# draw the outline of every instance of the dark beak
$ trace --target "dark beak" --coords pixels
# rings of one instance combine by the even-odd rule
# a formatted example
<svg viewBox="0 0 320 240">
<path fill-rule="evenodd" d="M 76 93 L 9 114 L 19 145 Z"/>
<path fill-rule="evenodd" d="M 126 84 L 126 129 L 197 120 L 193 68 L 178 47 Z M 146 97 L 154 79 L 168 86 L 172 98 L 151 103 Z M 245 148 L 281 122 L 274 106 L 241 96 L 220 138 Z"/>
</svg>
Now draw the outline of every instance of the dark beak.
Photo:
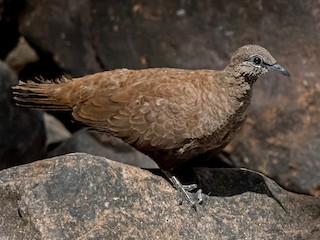
<svg viewBox="0 0 320 240">
<path fill-rule="evenodd" d="M 280 65 L 276 63 L 277 64 L 274 64 L 268 67 L 271 69 L 279 72 L 283 74 L 283 75 L 290 76 L 289 72 L 284 68 Z"/>
</svg>

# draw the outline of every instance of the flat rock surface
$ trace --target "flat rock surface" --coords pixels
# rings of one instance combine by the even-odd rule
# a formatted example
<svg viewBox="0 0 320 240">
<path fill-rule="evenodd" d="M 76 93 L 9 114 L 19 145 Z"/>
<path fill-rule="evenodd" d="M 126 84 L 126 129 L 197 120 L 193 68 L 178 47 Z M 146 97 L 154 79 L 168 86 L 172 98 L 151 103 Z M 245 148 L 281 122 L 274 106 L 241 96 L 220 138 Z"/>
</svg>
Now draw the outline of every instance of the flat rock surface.
<svg viewBox="0 0 320 240">
<path fill-rule="evenodd" d="M 188 204 L 177 205 L 176 192 L 167 181 L 161 177 L 144 170 L 87 154 L 70 154 L 0 171 L 0 239 L 11 239 L 320 239 L 320 200 L 314 197 L 291 193 L 280 188 L 276 183 L 260 174 L 243 169 L 213 169 L 203 168 L 195 169 L 193 176 L 203 188 L 205 202 L 194 211 Z"/>
</svg>

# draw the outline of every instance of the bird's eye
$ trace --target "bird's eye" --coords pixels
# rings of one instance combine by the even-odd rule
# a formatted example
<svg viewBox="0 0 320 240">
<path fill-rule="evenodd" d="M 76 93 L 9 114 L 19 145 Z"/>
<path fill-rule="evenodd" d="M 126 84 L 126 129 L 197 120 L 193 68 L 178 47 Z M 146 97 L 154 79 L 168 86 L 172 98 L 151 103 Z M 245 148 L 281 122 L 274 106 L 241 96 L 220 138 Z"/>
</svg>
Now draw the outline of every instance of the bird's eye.
<svg viewBox="0 0 320 240">
<path fill-rule="evenodd" d="M 252 62 L 257 65 L 261 65 L 262 61 L 263 62 L 261 58 L 257 56 L 253 56 L 251 59 Z"/>
</svg>

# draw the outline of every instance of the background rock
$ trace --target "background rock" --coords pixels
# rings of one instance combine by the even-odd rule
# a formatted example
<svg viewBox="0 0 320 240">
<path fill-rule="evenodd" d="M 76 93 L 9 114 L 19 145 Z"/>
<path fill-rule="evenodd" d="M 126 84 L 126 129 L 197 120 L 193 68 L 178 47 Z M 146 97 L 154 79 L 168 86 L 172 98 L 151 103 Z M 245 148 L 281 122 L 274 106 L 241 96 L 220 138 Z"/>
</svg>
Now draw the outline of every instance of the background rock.
<svg viewBox="0 0 320 240">
<path fill-rule="evenodd" d="M 79 152 L 87 153 L 108 158 L 116 161 L 143 168 L 158 168 L 158 166 L 147 156 L 141 153 L 119 139 L 111 136 L 105 135 L 101 133 L 94 131 L 88 131 L 86 128 L 85 130 L 81 130 L 73 134 L 72 137 L 64 141 L 58 146 L 48 153 L 48 157 L 58 156 L 63 154 Z"/>
<path fill-rule="evenodd" d="M 19 29 L 22 34 L 38 51 L 40 55 L 50 55 L 58 65 L 67 72 L 77 75 L 81 75 L 96 72 L 102 69 L 99 66 L 91 37 L 91 28 L 90 24 L 93 10 L 90 5 L 90 1 L 86 0 L 72 1 L 44 2 L 36 0 L 26 1 L 23 14 L 21 15 Z M 75 68 L 76 64 L 79 67 Z"/>
<path fill-rule="evenodd" d="M 320 239 L 320 202 L 313 197 L 291 193 L 282 189 L 271 180 L 257 173 L 241 169 L 196 169 L 194 175 L 207 194 L 203 205 L 198 207 L 196 212 L 186 204 L 177 206 L 175 190 L 162 177 L 156 176 L 144 170 L 86 154 L 71 154 L 5 170 L 0 172 L 0 202 L 3 207 L 0 210 L 0 238 L 23 239 L 196 239 Z"/>
<path fill-rule="evenodd" d="M 18 24 L 18 16 L 20 12 L 23 7 L 23 1 L 21 0 L 0 0 L 0 37 L 1 35 L 0 42 L 0 59 L 4 59 L 11 49 L 13 49 L 17 43 L 19 37 Z"/>
<path fill-rule="evenodd" d="M 27 42 L 23 37 L 20 37 L 17 45 L 7 56 L 5 60 L 6 63 L 18 74 L 27 67 L 28 64 L 31 64 L 36 62 L 39 61 L 39 57 L 35 51 Z"/>
<path fill-rule="evenodd" d="M 46 148 L 45 143 L 45 133 L 42 116 L 41 112 L 34 111 L 27 109 L 22 109 L 14 105 L 11 92 L 11 86 L 15 85 L 18 81 L 16 77 L 6 64 L 0 61 L 0 137 L 0 169 L 1 169 L 33 161 L 39 159 L 45 155 Z"/>
<path fill-rule="evenodd" d="M 46 144 L 47 146 L 51 144 L 57 144 L 70 138 L 71 137 L 71 133 L 67 130 L 63 124 L 53 116 L 51 114 L 45 113 L 44 112 L 43 118 L 44 116 L 44 121 L 46 129 L 46 136 L 47 134 Z"/>
</svg>

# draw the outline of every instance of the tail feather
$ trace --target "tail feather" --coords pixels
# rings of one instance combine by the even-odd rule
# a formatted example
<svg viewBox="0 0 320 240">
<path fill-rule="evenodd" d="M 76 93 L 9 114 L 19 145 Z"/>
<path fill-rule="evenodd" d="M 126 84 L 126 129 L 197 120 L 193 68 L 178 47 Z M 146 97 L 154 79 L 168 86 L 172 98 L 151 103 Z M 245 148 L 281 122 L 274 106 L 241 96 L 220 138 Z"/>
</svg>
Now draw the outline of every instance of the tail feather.
<svg viewBox="0 0 320 240">
<path fill-rule="evenodd" d="M 13 93 L 13 98 L 17 106 L 19 106 L 37 109 L 43 109 L 59 111 L 66 111 L 72 109 L 70 105 L 65 99 L 63 99 L 64 94 L 60 94 L 63 90 L 61 85 L 58 83 L 37 83 L 29 81 L 25 82 L 19 81 L 18 85 L 12 87 Z"/>
</svg>

